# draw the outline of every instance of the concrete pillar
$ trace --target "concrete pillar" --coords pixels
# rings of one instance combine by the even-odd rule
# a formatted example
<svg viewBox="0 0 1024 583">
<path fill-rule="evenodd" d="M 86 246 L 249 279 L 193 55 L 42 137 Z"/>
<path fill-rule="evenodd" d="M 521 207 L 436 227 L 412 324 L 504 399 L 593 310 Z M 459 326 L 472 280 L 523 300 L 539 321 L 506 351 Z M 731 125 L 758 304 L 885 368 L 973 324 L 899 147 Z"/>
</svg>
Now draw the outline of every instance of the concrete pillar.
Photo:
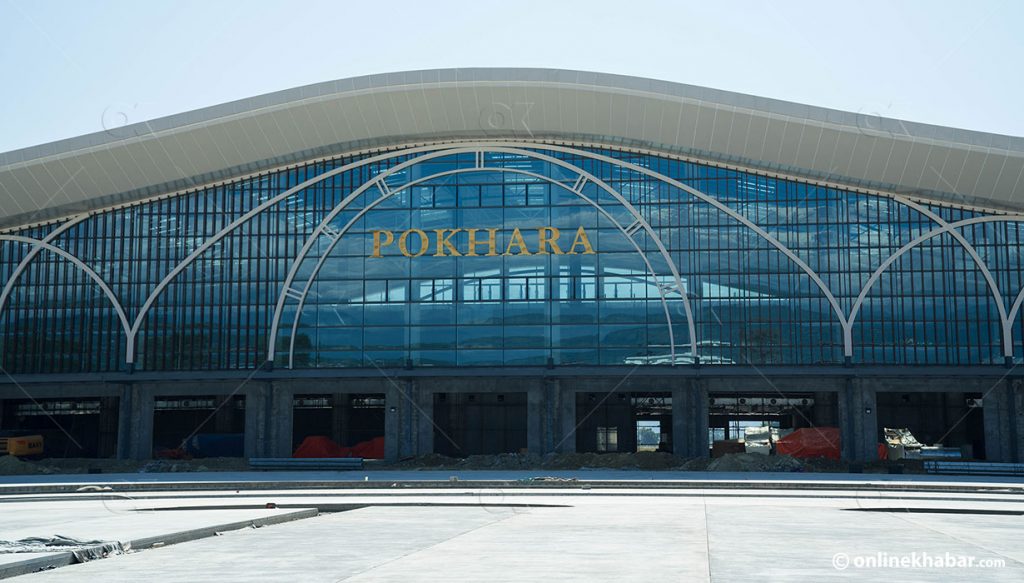
<svg viewBox="0 0 1024 583">
<path fill-rule="evenodd" d="M 544 455 L 545 406 L 544 381 L 527 388 L 527 451 L 532 454 Z"/>
<path fill-rule="evenodd" d="M 572 389 L 561 386 L 561 381 L 555 380 L 555 386 L 553 390 L 559 394 L 555 408 L 557 412 L 552 426 L 557 428 L 552 437 L 554 443 L 553 451 L 560 453 L 576 453 L 576 428 L 577 423 L 576 394 Z"/>
<path fill-rule="evenodd" d="M 417 394 L 417 402 L 419 406 L 416 412 L 416 428 L 417 432 L 416 439 L 416 451 L 418 455 L 423 455 L 434 453 L 434 393 L 429 387 L 419 383 Z"/>
<path fill-rule="evenodd" d="M 527 390 L 527 448 L 529 453 L 544 455 L 555 451 L 558 443 L 562 438 L 560 434 L 560 416 L 561 410 L 560 403 L 563 395 L 560 389 L 560 381 L 556 378 L 545 378 L 530 385 Z M 574 437 L 570 437 L 568 441 L 575 443 Z"/>
<path fill-rule="evenodd" d="M 1017 379 L 1009 379 L 993 387 L 983 398 L 983 421 L 985 440 L 985 461 L 1008 462 L 1020 463 L 1024 460 L 1024 381 Z"/>
<path fill-rule="evenodd" d="M 244 456 L 249 457 L 271 457 L 273 424 L 271 412 L 273 408 L 270 383 L 262 383 L 250 382 L 245 398 Z"/>
<path fill-rule="evenodd" d="M 841 438 L 841 449 L 843 458 L 853 461 L 869 461 L 878 459 L 877 446 L 879 439 L 877 412 L 876 392 L 873 381 L 862 379 L 849 379 L 839 396 L 839 423 Z"/>
<path fill-rule="evenodd" d="M 155 398 L 153 389 L 144 386 L 133 384 L 122 387 L 119 403 L 119 414 L 117 448 L 117 459 L 128 459 L 143 460 L 152 458 L 154 418 L 154 404 Z"/>
<path fill-rule="evenodd" d="M 708 433 L 709 416 L 708 409 L 708 393 L 703 380 L 685 380 L 672 390 L 672 438 L 673 454 L 682 457 L 698 457 L 705 458 L 709 456 Z"/>
<path fill-rule="evenodd" d="M 266 433 L 269 440 L 266 451 L 267 457 L 291 457 L 293 450 L 293 419 L 294 389 L 268 382 L 267 387 L 269 395 L 269 409 L 267 413 L 268 428 Z"/>
<path fill-rule="evenodd" d="M 415 381 L 410 380 L 399 380 L 387 388 L 385 399 L 385 456 L 387 460 L 394 461 L 417 454 L 418 448 L 417 440 L 419 433 L 417 425 L 416 401 L 418 392 Z"/>
</svg>

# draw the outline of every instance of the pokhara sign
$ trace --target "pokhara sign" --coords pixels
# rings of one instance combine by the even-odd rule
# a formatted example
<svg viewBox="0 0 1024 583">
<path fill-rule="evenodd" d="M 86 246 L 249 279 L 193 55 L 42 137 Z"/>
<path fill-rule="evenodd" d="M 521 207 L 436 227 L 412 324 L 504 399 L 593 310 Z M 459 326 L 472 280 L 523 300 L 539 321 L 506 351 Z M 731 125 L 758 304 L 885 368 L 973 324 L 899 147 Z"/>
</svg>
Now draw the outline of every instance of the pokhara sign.
<svg viewBox="0 0 1024 583">
<path fill-rule="evenodd" d="M 497 228 L 480 229 L 476 228 L 449 228 L 428 230 L 408 229 L 396 236 L 392 230 L 372 230 L 373 248 L 370 258 L 381 258 L 387 247 L 394 245 L 404 257 L 419 257 L 429 253 L 434 257 L 457 256 L 473 257 L 478 256 L 557 255 L 596 254 L 583 225 L 577 228 L 573 237 L 563 237 L 560 229 L 548 226 L 527 229 L 515 228 L 508 237 L 507 244 L 499 245 Z M 455 237 L 460 233 L 465 233 L 464 237 Z"/>
</svg>

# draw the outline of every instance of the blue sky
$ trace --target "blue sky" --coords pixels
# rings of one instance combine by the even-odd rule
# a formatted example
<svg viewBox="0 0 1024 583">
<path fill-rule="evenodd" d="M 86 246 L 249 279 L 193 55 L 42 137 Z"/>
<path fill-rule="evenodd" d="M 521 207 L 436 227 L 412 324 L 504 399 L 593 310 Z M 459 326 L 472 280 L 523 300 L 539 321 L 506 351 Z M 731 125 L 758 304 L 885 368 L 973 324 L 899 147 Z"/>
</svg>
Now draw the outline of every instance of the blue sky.
<svg viewBox="0 0 1024 583">
<path fill-rule="evenodd" d="M 306 84 L 372 73 L 444 67 L 519 66 L 582 69 L 657 78 L 857 112 L 1012 135 L 1024 136 L 1022 63 L 1024 59 L 1024 1 L 797 2 L 603 2 L 566 2 L 519 0 L 507 2 L 260 2 L 87 2 L 0 0 L 0 69 L 5 77 L 0 94 L 0 152 Z"/>
</svg>

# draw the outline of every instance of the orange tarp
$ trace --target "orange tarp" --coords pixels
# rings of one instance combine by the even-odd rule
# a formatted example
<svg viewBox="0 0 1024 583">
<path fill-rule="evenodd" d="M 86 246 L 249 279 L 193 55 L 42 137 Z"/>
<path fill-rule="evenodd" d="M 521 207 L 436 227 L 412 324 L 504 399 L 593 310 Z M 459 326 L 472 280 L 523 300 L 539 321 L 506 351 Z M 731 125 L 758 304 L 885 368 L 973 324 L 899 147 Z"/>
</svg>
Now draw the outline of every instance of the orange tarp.
<svg viewBox="0 0 1024 583">
<path fill-rule="evenodd" d="M 357 457 L 365 459 L 384 459 L 384 437 L 377 437 L 370 440 L 358 443 L 350 447 L 341 446 L 326 436 L 308 436 L 293 453 L 293 458 L 326 458 Z"/>
<path fill-rule="evenodd" d="M 798 458 L 806 458 L 823 457 L 838 460 L 840 459 L 840 436 L 839 429 L 834 427 L 815 427 L 813 428 L 801 428 L 782 438 L 776 444 L 776 453 L 780 455 L 788 455 Z"/>
</svg>

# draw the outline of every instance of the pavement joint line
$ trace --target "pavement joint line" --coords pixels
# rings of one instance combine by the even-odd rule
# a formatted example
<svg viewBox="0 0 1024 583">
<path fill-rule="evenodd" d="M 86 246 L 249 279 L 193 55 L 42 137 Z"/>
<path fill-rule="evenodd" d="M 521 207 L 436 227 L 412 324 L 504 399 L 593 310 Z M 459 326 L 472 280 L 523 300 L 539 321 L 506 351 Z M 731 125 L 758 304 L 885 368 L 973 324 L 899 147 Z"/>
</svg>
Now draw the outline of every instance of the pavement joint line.
<svg viewBox="0 0 1024 583">
<path fill-rule="evenodd" d="M 152 536 L 133 539 L 123 543 L 127 552 L 140 551 L 194 541 L 215 536 L 221 533 L 253 527 L 269 526 L 319 516 L 319 511 L 315 508 L 307 507 L 267 516 Z M 69 552 L 55 551 L 54 556 L 37 557 L 0 565 L 0 579 L 4 579 L 76 564 L 73 553 Z M 204 510 L 200 506 L 193 510 Z"/>
</svg>

